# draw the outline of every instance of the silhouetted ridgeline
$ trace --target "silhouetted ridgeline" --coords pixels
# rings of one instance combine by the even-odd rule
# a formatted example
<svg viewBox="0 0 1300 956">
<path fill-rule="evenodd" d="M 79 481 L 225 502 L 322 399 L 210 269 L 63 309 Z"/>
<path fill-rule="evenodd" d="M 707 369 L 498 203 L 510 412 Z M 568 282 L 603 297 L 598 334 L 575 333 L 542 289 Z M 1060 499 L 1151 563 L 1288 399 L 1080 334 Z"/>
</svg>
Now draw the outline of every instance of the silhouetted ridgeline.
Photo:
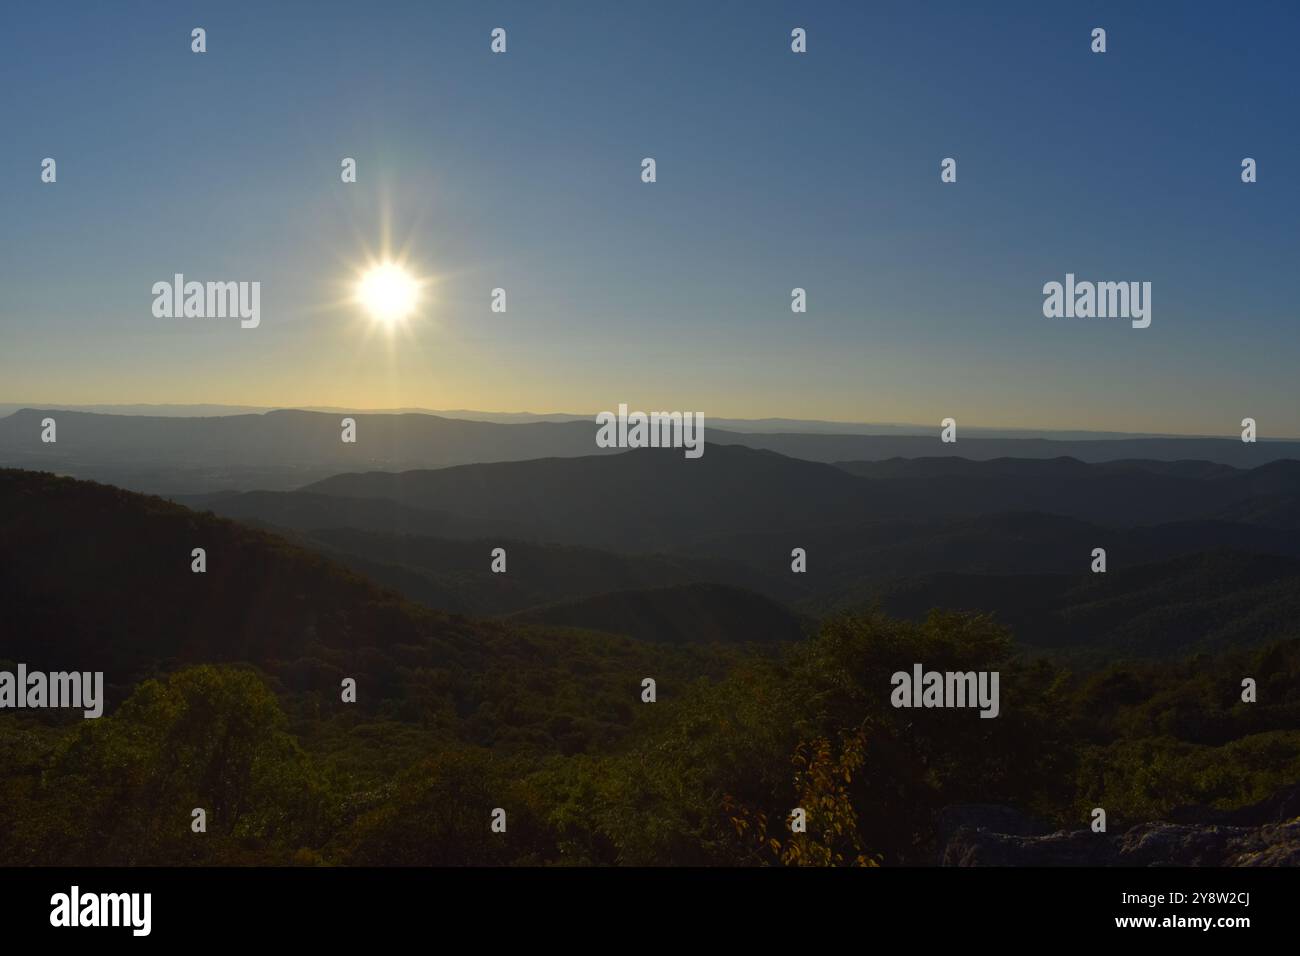
<svg viewBox="0 0 1300 956">
<path fill-rule="evenodd" d="M 0 418 L 0 465 L 61 472 L 152 493 L 197 494 L 226 490 L 289 490 L 343 471 L 428 469 L 479 463 L 615 454 L 618 450 L 597 448 L 595 420 L 504 423 L 465 420 L 423 413 L 334 413 L 287 410 L 206 417 L 119 415 L 45 409 L 22 409 Z M 945 445 L 936 432 L 930 436 L 746 432 L 713 427 L 706 417 L 705 446 L 739 445 L 821 463 L 875 461 L 899 457 L 954 456 L 977 460 L 1013 457 L 1025 459 L 1071 457 L 1087 462 L 1119 459 L 1203 460 L 1248 468 L 1285 458 L 1300 459 L 1300 442 L 1185 438 L 1104 438 L 1085 440 L 965 437 Z M 357 443 L 342 443 L 340 423 L 345 416 L 356 421 Z M 57 443 L 42 443 L 42 421 L 48 417 L 57 421 Z"/>
<path fill-rule="evenodd" d="M 618 592 L 603 604 L 625 603 L 621 629 L 642 633 L 656 617 L 628 591 L 701 582 L 746 589 L 813 613 L 858 608 L 882 598 L 888 607 L 913 616 L 936 606 L 995 611 L 1020 641 L 1055 652 L 1174 656 L 1198 649 L 1252 645 L 1295 634 L 1289 583 L 1300 540 L 1290 525 L 1300 488 L 1300 466 L 1278 461 L 1246 472 L 1213 463 L 1129 461 L 1090 465 L 1070 459 L 971 461 L 941 458 L 852 465 L 866 477 L 847 476 L 843 469 L 722 445 L 698 462 L 659 452 L 460 467 L 435 471 L 341 475 L 300 492 L 202 496 L 183 500 L 233 516 L 300 531 L 298 540 L 432 608 L 493 615 Z M 491 574 L 487 556 L 499 545 L 510 554 L 510 574 Z M 793 545 L 809 553 L 808 574 L 789 572 Z M 1106 548 L 1110 574 L 1090 575 L 1091 552 Z M 1220 552 L 1235 552 L 1255 570 L 1246 578 Z M 1019 504 L 1036 505 L 1056 513 L 999 510 Z"/>
<path fill-rule="evenodd" d="M 740 447 L 715 445 L 699 460 L 688 460 L 672 450 L 640 450 L 617 455 L 476 465 L 430 471 L 349 473 L 315 483 L 304 490 L 326 496 L 392 500 L 410 508 L 439 509 L 526 526 L 537 539 L 627 551 L 696 547 L 721 535 L 836 529 L 882 520 L 922 521 L 1012 511 L 1042 511 L 1111 527 L 1221 518 L 1225 513 L 1250 512 L 1253 525 L 1277 529 L 1294 514 L 1300 495 L 1300 461 L 1277 461 L 1249 471 L 1222 472 L 1200 465 L 1171 473 L 1168 467 L 1059 466 L 1012 475 L 1000 463 L 973 463 L 963 473 L 862 478 L 838 468 Z M 655 520 L 671 508 L 674 521 Z"/>
</svg>

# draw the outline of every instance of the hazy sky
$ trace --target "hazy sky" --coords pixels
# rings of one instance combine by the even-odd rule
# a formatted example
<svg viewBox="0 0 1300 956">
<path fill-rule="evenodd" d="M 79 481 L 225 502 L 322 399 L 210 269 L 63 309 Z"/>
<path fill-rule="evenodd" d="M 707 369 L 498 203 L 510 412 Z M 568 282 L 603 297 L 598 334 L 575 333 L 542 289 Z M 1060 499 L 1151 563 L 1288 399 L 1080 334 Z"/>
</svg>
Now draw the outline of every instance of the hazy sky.
<svg viewBox="0 0 1300 956">
<path fill-rule="evenodd" d="M 0 402 L 256 404 L 584 411 L 630 406 L 699 411 L 711 416 L 933 422 L 950 415 L 969 425 L 1237 434 L 1243 416 L 1256 417 L 1262 437 L 1299 436 L 1300 102 L 1300 5 L 1292 3 L 576 3 L 166 3 L 23 5 L 7 13 L 0 45 Z M 385 222 L 418 273 L 437 278 L 423 314 L 390 336 L 347 300 L 355 269 L 380 248 Z M 1121 319 L 1045 319 L 1042 286 L 1070 271 L 1081 279 L 1152 282 L 1152 327 L 1140 331 Z M 151 286 L 180 272 L 189 279 L 261 281 L 261 327 L 241 330 L 237 320 L 154 318 Z M 789 52 L 793 26 L 808 29 L 808 54 Z M 342 157 L 358 159 L 359 183 L 340 183 Z M 790 313 L 792 287 L 808 289 L 808 314 Z M 507 28 L 508 53 L 490 53 L 489 30 Z M 1108 29 L 1108 53 L 1090 53 L 1090 30 Z M 940 160 L 957 158 L 958 183 L 940 183 Z M 507 289 L 508 313 L 489 311 L 491 288 Z M 40 183 L 40 161 L 57 159 L 58 183 Z M 207 29 L 207 54 L 190 52 L 192 27 Z M 658 183 L 639 181 L 644 156 L 657 159 Z M 1260 181 L 1243 185 L 1239 164 L 1255 157 Z"/>
</svg>

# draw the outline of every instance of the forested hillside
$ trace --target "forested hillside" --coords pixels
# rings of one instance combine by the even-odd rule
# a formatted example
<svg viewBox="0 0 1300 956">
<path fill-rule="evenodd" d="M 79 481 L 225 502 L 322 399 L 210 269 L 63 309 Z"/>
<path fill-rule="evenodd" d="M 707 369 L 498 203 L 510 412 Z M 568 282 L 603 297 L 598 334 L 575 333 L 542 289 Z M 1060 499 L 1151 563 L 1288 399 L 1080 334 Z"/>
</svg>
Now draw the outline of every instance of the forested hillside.
<svg viewBox="0 0 1300 956">
<path fill-rule="evenodd" d="M 103 669 L 110 688 L 106 717 L 94 721 L 51 712 L 0 714 L 0 856 L 13 863 L 606 864 L 934 863 L 942 808 L 968 802 L 1012 804 L 1058 825 L 1081 826 L 1096 805 L 1120 824 L 1198 807 L 1207 812 L 1258 803 L 1300 776 L 1300 642 L 1076 673 L 1027 656 L 996 621 L 977 614 L 936 612 L 911 622 L 873 613 L 828 617 L 812 638 L 768 644 L 671 644 L 518 621 L 487 622 L 430 611 L 273 535 L 116 489 L 41 474 L 0 472 L 0 596 L 5 603 L 3 667 Z M 999 670 L 1000 718 L 983 721 L 974 710 L 897 709 L 890 704 L 890 675 L 918 663 L 939 670 Z M 810 808 L 808 833 L 792 834 L 784 820 L 794 806 Z M 209 813 L 206 834 L 189 829 L 195 806 Z M 1241 702 L 1241 681 L 1258 681 L 1258 703 Z M 194 547 L 206 548 L 207 573 L 190 571 Z M 344 677 L 357 679 L 357 703 L 342 702 Z M 488 827 L 496 807 L 508 815 L 507 833 Z M 655 680 L 656 700 L 645 702 L 644 679 Z"/>
</svg>

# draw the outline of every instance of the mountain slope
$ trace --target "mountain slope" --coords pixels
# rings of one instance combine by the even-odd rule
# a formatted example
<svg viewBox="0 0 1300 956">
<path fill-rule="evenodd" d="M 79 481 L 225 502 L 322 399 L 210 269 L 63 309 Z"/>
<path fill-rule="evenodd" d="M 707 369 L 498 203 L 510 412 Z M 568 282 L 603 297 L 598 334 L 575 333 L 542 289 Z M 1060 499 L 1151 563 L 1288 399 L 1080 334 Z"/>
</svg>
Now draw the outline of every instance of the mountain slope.
<svg viewBox="0 0 1300 956">
<path fill-rule="evenodd" d="M 480 627 L 415 607 L 313 552 L 298 548 L 275 536 L 165 502 L 102 485 L 13 470 L 0 470 L 0 590 L 6 609 L 5 655 L 80 669 L 107 669 L 121 681 L 166 662 L 285 661 L 319 654 L 356 663 L 363 647 L 420 646 L 432 661 L 466 664 L 473 655 Z M 192 549 L 206 551 L 206 573 L 192 572 Z"/>
<path fill-rule="evenodd" d="M 533 538 L 627 552 L 667 549 L 711 535 L 746 527 L 793 528 L 866 515 L 865 482 L 834 467 L 735 446 L 710 446 L 703 458 L 687 460 L 679 449 L 647 449 L 600 457 L 540 460 L 491 465 L 475 465 L 431 471 L 339 475 L 311 485 L 305 491 L 340 497 L 386 498 L 414 508 L 440 507 L 458 513 L 489 516 L 530 527 Z"/>
<path fill-rule="evenodd" d="M 707 642 L 743 642 L 770 643 L 799 640 L 805 635 L 805 623 L 782 605 L 745 590 L 710 584 L 694 584 L 641 591 L 620 591 L 518 612 L 508 619 L 514 622 L 574 627 L 620 634 L 643 640 L 675 644 Z"/>
<path fill-rule="evenodd" d="M 1291 529 L 1300 496 L 1300 462 L 1278 461 L 1245 472 L 1198 463 L 1161 467 L 1092 465 L 1071 461 L 919 464 L 916 468 L 893 464 L 887 477 L 862 477 L 834 467 L 732 445 L 712 445 L 700 460 L 688 460 L 675 450 L 641 450 L 609 456 L 498 463 L 429 471 L 336 475 L 304 490 L 329 496 L 388 499 L 412 508 L 437 508 L 526 527 L 531 538 L 625 551 L 695 547 L 718 536 L 796 532 L 897 520 L 920 522 L 1007 512 L 1035 511 L 1107 527 L 1215 520 L 1221 515 L 1247 516 L 1256 525 Z"/>
<path fill-rule="evenodd" d="M 455 540 L 409 535 L 380 534 L 346 529 L 322 529 L 299 537 L 304 546 L 318 548 L 335 560 L 430 607 L 466 614 L 494 615 L 616 591 L 637 590 L 703 582 L 749 588 L 783 600 L 804 594 L 790 576 L 766 575 L 742 563 L 664 554 L 622 554 L 567 545 L 540 544 L 507 538 Z M 490 566 L 492 553 L 498 546 L 506 552 L 508 573 L 494 573 Z"/>
<path fill-rule="evenodd" d="M 170 496 L 171 500 L 198 511 L 205 511 L 236 520 L 302 531 L 330 528 L 350 528 L 364 531 L 426 535 L 447 538 L 472 538 L 491 534 L 516 535 L 526 530 L 508 522 L 403 505 L 387 499 L 349 498 L 294 491 L 250 491 L 252 492 Z"/>
<path fill-rule="evenodd" d="M 311 694 L 322 716 L 340 716 L 340 682 L 344 676 L 357 679 L 359 712 L 383 711 L 432 732 L 484 744 L 550 746 L 562 736 L 566 753 L 606 744 L 629 729 L 639 681 L 647 672 L 662 676 L 665 683 L 721 673 L 726 661 L 708 648 L 654 646 L 610 635 L 578 635 L 465 618 L 425 609 L 315 553 L 274 535 L 120 489 L 39 473 L 0 469 L 0 657 L 36 670 L 103 670 L 110 712 L 139 680 L 194 663 L 250 663 L 277 679 L 279 688 Z M 206 549 L 206 573 L 191 571 L 193 548 Z"/>
<path fill-rule="evenodd" d="M 933 607 L 991 612 L 1012 630 L 1018 642 L 1034 648 L 1062 650 L 1100 662 L 1119 657 L 1186 657 L 1195 653 L 1216 652 L 1300 637 L 1300 558 L 1246 554 L 1225 549 L 1103 574 L 1035 575 L 928 574 L 886 584 L 875 595 L 883 612 L 902 617 L 921 618 Z"/>
</svg>

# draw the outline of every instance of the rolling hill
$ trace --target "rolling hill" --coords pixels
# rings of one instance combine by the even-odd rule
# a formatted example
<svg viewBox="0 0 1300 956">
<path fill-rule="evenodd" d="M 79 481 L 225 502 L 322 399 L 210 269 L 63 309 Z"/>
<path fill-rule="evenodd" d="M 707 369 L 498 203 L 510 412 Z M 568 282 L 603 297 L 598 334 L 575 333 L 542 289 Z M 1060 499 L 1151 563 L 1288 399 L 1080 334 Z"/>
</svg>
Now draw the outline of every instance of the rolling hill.
<svg viewBox="0 0 1300 956">
<path fill-rule="evenodd" d="M 249 663 L 275 678 L 281 687 L 337 705 L 342 676 L 358 680 L 361 711 L 386 710 L 479 742 L 545 738 L 547 721 L 561 718 L 572 749 L 625 730 L 637 683 L 645 672 L 694 680 L 723 666 L 704 648 L 664 648 L 613 636 L 576 637 L 539 627 L 521 628 L 429 610 L 320 555 L 272 534 L 117 488 L 39 473 L 0 469 L 0 656 L 36 670 L 103 670 L 112 709 L 138 681 L 193 664 Z M 508 717 L 494 710 L 504 698 L 521 699 L 516 683 L 527 675 L 529 704 Z M 194 548 L 206 550 L 207 572 L 191 571 Z"/>
<path fill-rule="evenodd" d="M 935 463 L 926 459 L 914 468 L 892 463 L 886 476 L 866 477 L 835 467 L 737 446 L 712 446 L 703 458 L 689 461 L 673 450 L 641 450 L 608 456 L 487 464 L 428 471 L 343 474 L 313 484 L 304 490 L 333 497 L 388 499 L 407 507 L 444 510 L 526 526 L 531 538 L 628 552 L 695 547 L 724 535 L 771 534 L 852 527 L 871 521 L 927 521 L 1017 511 L 1035 511 L 1109 527 L 1217 520 L 1222 515 L 1247 515 L 1254 526 L 1290 530 L 1300 492 L 1300 461 L 1277 461 L 1247 471 L 1227 470 L 1203 463 L 1090 465 L 1075 461 Z"/>
<path fill-rule="evenodd" d="M 952 573 L 928 574 L 883 585 L 874 596 L 882 610 L 892 615 L 920 619 L 933 607 L 991 612 L 1012 630 L 1018 642 L 1039 651 L 1067 651 L 1071 657 L 1097 664 L 1121 658 L 1171 658 L 1249 647 L 1300 637 L 1300 559 L 1218 550 L 1132 568 L 1120 574 L 1045 574 L 999 575 Z"/>
<path fill-rule="evenodd" d="M 643 450 L 598 457 L 539 460 L 398 473 L 378 472 L 339 475 L 308 486 L 305 491 L 331 496 L 388 499 L 409 507 L 446 509 L 457 513 L 491 517 L 527 527 L 533 539 L 627 552 L 666 550 L 716 534 L 755 527 L 790 530 L 833 521 L 860 518 L 870 513 L 865 481 L 834 467 L 735 446 L 713 446 L 701 459 L 689 460 L 678 450 Z"/>
<path fill-rule="evenodd" d="M 691 584 L 650 590 L 613 592 L 523 611 L 508 618 L 514 622 L 572 627 L 621 634 L 643 640 L 675 644 L 705 642 L 732 642 L 773 643 L 802 640 L 812 624 L 800 618 L 780 604 L 745 590 L 710 584 Z"/>
<path fill-rule="evenodd" d="M 283 409 L 254 414 L 188 416 L 107 414 L 63 409 L 23 408 L 0 418 L 0 465 L 64 473 L 150 493 L 203 494 L 227 490 L 290 490 L 341 472 L 373 470 L 401 471 L 555 457 L 587 457 L 615 453 L 595 445 L 596 425 L 592 419 L 572 421 L 523 420 L 502 422 L 464 419 L 425 413 L 349 413 Z M 973 460 L 1073 457 L 1088 463 L 1132 458 L 1171 461 L 1198 459 L 1250 469 L 1282 458 L 1300 458 L 1300 441 L 1265 441 L 1247 444 L 1233 438 L 1040 438 L 984 437 L 982 430 L 970 429 L 957 443 L 945 444 L 934 435 L 755 432 L 755 422 L 732 431 L 706 419 L 706 448 L 739 445 L 820 463 L 878 461 L 899 457 L 960 457 Z M 356 443 L 341 441 L 341 422 L 346 416 L 356 421 Z M 42 422 L 49 417 L 57 423 L 57 443 L 42 442 Z"/>
</svg>

